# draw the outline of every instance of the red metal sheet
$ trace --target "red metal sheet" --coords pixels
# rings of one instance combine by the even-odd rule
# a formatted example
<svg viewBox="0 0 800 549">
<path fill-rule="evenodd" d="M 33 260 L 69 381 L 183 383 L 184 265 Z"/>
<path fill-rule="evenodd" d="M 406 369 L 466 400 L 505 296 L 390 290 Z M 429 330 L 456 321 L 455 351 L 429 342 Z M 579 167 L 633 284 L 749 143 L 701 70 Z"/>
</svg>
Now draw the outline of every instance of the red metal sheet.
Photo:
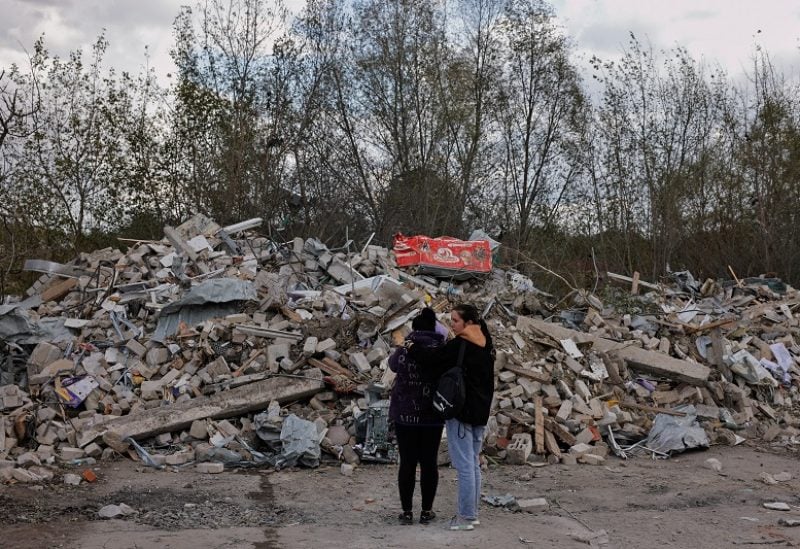
<svg viewBox="0 0 800 549">
<path fill-rule="evenodd" d="M 445 236 L 437 238 L 431 238 L 423 235 L 409 236 L 399 234 L 394 236 L 394 250 L 398 266 L 402 267 L 419 266 L 441 269 L 448 271 L 482 273 L 489 273 L 492 268 L 491 252 L 489 242 L 485 240 L 465 241 Z"/>
</svg>

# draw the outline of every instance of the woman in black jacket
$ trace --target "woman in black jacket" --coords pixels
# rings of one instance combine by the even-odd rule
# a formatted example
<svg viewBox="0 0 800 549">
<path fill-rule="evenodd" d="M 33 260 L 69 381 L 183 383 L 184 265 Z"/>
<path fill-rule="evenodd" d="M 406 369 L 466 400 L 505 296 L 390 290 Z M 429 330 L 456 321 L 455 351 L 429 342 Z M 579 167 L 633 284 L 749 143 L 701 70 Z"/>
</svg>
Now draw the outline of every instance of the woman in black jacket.
<svg viewBox="0 0 800 549">
<path fill-rule="evenodd" d="M 432 400 L 436 387 L 435 381 L 423 374 L 419 365 L 409 356 L 405 347 L 398 347 L 389 360 L 389 367 L 397 376 L 392 389 L 389 414 L 394 426 L 400 457 L 398 473 L 398 486 L 403 513 L 398 517 L 403 525 L 413 523 L 412 500 L 416 482 L 416 468 L 420 465 L 420 483 L 422 498 L 422 509 L 419 522 L 425 524 L 436 518 L 432 508 L 438 485 L 438 453 L 444 422 L 433 409 Z M 405 341 L 423 348 L 435 348 L 443 343 L 445 337 L 436 332 L 436 317 L 433 309 L 425 308 L 412 322 L 412 331 Z"/>
<path fill-rule="evenodd" d="M 479 458 L 494 391 L 493 352 L 491 336 L 485 323 L 474 306 L 463 304 L 455 306 L 451 312 L 451 327 L 456 337 L 442 347 L 435 349 L 427 349 L 419 345 L 412 345 L 408 354 L 423 367 L 425 372 L 437 377 L 458 364 L 459 349 L 464 346 L 462 364 L 466 393 L 465 403 L 455 418 L 445 421 L 450 459 L 458 474 L 458 498 L 457 513 L 450 523 L 450 530 L 472 530 L 478 523 L 478 506 L 481 488 L 481 474 Z"/>
</svg>

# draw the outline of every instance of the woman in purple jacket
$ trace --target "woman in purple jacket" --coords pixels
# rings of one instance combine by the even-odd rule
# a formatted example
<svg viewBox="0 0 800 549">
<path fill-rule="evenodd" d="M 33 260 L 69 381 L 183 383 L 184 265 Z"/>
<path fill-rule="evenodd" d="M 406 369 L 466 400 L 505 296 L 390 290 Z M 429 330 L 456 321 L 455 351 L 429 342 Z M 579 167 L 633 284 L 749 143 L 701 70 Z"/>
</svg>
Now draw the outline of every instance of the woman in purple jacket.
<svg viewBox="0 0 800 549">
<path fill-rule="evenodd" d="M 394 423 L 400 458 L 398 477 L 398 486 L 402 509 L 399 519 L 402 524 L 413 524 L 412 500 L 415 487 L 416 467 L 420 465 L 420 482 L 422 501 L 420 523 L 425 524 L 436 518 L 432 508 L 438 484 L 438 451 L 443 429 L 443 421 L 436 413 L 432 405 L 433 395 L 436 389 L 436 381 L 431 381 L 430 376 L 422 376 L 417 363 L 408 355 L 406 347 L 399 347 L 389 359 L 389 368 L 397 374 L 390 398 L 390 418 Z M 443 343 L 445 337 L 436 332 L 436 317 L 433 309 L 425 308 L 412 322 L 412 331 L 405 341 L 427 348 L 435 348 Z"/>
</svg>

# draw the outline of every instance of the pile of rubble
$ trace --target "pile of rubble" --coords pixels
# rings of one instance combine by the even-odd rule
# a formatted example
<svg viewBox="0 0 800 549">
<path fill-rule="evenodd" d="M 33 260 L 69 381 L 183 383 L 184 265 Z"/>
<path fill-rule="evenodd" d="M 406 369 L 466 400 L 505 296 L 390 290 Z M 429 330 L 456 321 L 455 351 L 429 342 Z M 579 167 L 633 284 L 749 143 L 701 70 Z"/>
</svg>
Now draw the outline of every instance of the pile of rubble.
<svg viewBox="0 0 800 549">
<path fill-rule="evenodd" d="M 220 472 L 226 464 L 317 465 L 323 452 L 343 461 L 346 474 L 363 459 L 390 461 L 395 457 L 386 422 L 386 395 L 393 380 L 387 357 L 408 332 L 411 318 L 428 303 L 444 317 L 452 299 L 480 304 L 496 340 L 496 397 L 485 440 L 488 459 L 513 463 L 540 461 L 599 464 L 611 453 L 624 457 L 642 452 L 662 457 L 685 449 L 755 440 L 792 447 L 800 443 L 798 346 L 793 338 L 799 324 L 792 312 L 800 303 L 797 291 L 771 278 L 697 284 L 688 273 L 678 273 L 674 282 L 663 286 L 634 281 L 649 293 L 630 297 L 628 290 L 610 292 L 604 301 L 589 292 L 575 292 L 568 310 L 557 311 L 527 277 L 495 268 L 487 278 L 457 283 L 420 276 L 397 268 L 391 250 L 370 244 L 331 249 L 315 238 L 281 243 L 253 232 L 261 223 L 258 219 L 223 228 L 199 214 L 177 228 L 166 227 L 164 241 L 134 241 L 125 253 L 110 248 L 83 255 L 68 265 L 29 260 L 26 268 L 44 273 L 25 298 L 0 305 L 0 336 L 5 344 L 0 383 L 0 479 L 23 482 L 52 479 L 57 465 L 91 466 L 96 461 L 121 454 L 155 467 L 192 465 L 205 472 Z M 79 476 L 67 474 L 65 482 L 80 482 Z"/>
</svg>

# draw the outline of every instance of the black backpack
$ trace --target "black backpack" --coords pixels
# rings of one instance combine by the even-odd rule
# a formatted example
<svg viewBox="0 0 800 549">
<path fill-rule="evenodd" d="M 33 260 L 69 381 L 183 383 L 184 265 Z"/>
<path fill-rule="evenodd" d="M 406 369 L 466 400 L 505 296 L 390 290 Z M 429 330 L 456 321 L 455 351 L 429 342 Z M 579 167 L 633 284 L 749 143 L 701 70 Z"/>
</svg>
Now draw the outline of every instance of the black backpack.
<svg viewBox="0 0 800 549">
<path fill-rule="evenodd" d="M 466 392 L 463 369 L 462 366 L 466 343 L 462 339 L 456 366 L 449 369 L 442 375 L 438 382 L 437 388 L 433 397 L 433 407 L 443 419 L 452 419 L 460 412 L 464 405 L 466 396 Z"/>
</svg>

